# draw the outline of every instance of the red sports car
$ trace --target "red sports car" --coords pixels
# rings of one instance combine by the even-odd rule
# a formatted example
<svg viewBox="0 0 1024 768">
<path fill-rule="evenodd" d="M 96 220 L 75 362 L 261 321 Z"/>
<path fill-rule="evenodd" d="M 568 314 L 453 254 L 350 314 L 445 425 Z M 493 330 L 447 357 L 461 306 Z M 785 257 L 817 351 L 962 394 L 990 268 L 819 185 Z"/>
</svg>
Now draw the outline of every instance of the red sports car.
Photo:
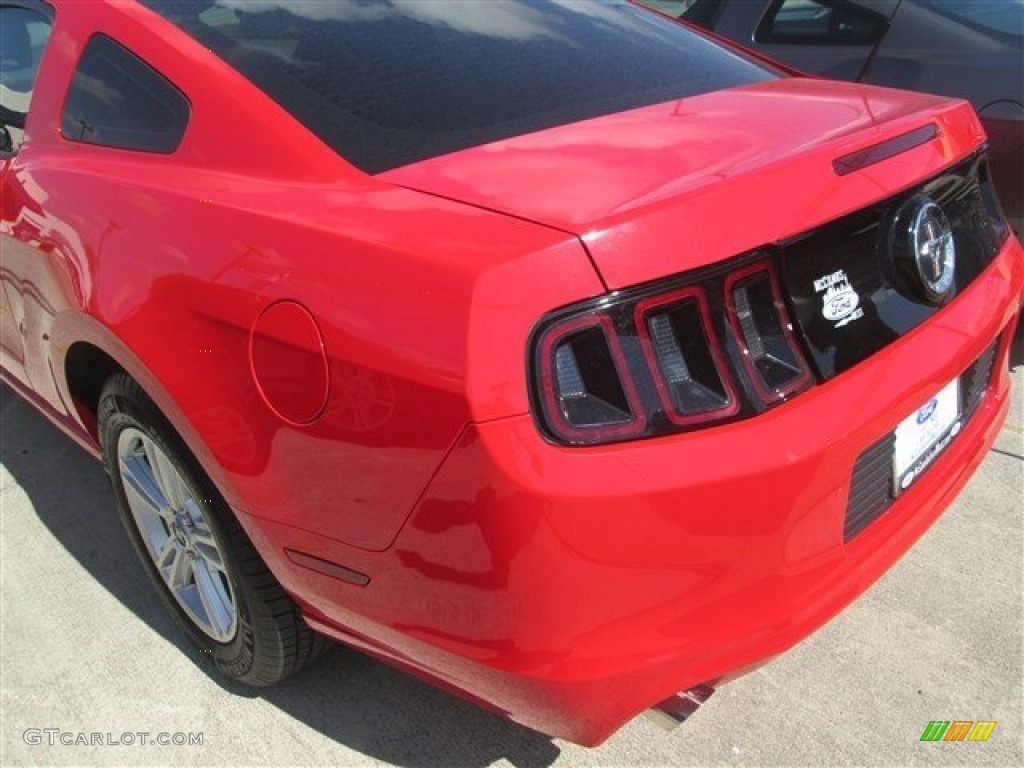
<svg viewBox="0 0 1024 768">
<path fill-rule="evenodd" d="M 638 712 L 654 707 L 685 717 L 718 684 L 796 643 L 864 591 L 937 519 L 984 457 L 1008 409 L 1006 359 L 1024 288 L 1024 257 L 994 198 L 982 128 L 965 101 L 797 77 L 664 17 L 624 2 L 374 2 L 196 0 L 2 1 L 2 365 L 5 380 L 106 464 L 128 533 L 169 611 L 230 677 L 259 686 L 277 682 L 315 657 L 330 637 L 363 649 L 549 734 L 595 745 Z"/>
</svg>

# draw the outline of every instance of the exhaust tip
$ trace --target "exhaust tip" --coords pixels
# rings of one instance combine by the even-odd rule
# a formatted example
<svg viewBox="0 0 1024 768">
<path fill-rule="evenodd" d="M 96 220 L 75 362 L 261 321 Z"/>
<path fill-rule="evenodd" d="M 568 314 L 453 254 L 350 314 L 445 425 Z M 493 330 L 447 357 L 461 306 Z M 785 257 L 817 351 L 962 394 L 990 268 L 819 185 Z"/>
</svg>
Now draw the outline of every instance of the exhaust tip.
<svg viewBox="0 0 1024 768">
<path fill-rule="evenodd" d="M 711 686 L 703 684 L 675 694 L 646 711 L 647 716 L 667 731 L 672 730 L 693 715 L 708 699 L 713 694 L 715 689 Z"/>
</svg>

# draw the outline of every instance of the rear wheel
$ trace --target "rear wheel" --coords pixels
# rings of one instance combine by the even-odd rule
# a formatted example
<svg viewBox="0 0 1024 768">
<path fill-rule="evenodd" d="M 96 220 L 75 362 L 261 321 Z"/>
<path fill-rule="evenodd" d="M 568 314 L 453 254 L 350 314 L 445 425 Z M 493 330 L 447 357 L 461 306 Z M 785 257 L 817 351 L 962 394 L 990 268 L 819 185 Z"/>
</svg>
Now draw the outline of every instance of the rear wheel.
<svg viewBox="0 0 1024 768">
<path fill-rule="evenodd" d="M 200 649 L 211 654 L 217 666 L 232 678 L 251 685 L 269 685 L 286 678 L 322 652 L 329 643 L 306 626 L 296 606 L 278 584 L 222 498 L 173 429 L 133 379 L 121 373 L 108 380 L 101 395 L 98 417 L 104 460 L 112 481 L 122 520 L 146 570 L 172 617 Z"/>
</svg>

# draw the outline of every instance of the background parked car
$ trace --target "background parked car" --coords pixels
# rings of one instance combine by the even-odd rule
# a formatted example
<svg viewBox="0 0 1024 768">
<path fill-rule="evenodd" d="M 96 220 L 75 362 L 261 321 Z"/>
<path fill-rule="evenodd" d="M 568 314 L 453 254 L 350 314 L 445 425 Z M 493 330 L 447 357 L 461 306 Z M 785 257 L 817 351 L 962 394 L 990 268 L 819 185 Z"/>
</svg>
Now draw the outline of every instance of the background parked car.
<svg viewBox="0 0 1024 768">
<path fill-rule="evenodd" d="M 991 141 L 990 161 L 1003 207 L 1020 234 L 1024 219 L 1024 0 L 642 0 L 646 5 L 736 41 L 794 68 L 831 78 L 853 80 L 968 99 L 979 114 Z"/>
</svg>

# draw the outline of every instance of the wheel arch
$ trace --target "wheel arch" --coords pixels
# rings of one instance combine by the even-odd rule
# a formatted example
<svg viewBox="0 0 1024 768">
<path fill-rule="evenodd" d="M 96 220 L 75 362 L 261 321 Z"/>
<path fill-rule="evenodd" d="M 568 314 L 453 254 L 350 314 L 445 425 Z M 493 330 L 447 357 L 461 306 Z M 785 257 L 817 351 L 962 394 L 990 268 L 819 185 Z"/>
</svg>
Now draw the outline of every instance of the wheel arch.
<svg viewBox="0 0 1024 768">
<path fill-rule="evenodd" d="M 60 395 L 67 407 L 70 417 L 94 445 L 99 445 L 97 422 L 99 399 L 104 384 L 110 376 L 123 372 L 136 381 L 177 433 L 228 503 L 233 506 L 234 494 L 207 444 L 172 396 L 134 351 L 109 328 L 88 315 L 78 312 L 61 314 L 53 323 L 51 334 L 51 362 Z"/>
<path fill-rule="evenodd" d="M 64 357 L 64 383 L 69 395 L 68 404 L 74 418 L 86 429 L 92 439 L 98 443 L 99 439 L 97 417 L 101 393 L 106 381 L 116 374 L 125 371 L 121 365 L 102 349 L 90 342 L 78 341 L 71 345 Z"/>
</svg>

